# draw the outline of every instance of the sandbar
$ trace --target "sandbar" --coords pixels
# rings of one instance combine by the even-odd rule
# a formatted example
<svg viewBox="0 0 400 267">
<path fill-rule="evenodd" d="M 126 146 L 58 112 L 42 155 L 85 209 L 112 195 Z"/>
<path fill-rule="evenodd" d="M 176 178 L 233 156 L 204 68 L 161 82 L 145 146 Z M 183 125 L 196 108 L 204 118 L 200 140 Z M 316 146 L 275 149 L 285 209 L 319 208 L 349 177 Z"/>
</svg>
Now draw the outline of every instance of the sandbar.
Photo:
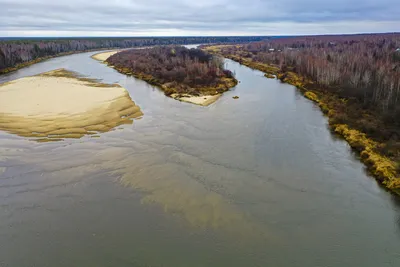
<svg viewBox="0 0 400 267">
<path fill-rule="evenodd" d="M 79 138 L 85 135 L 108 131 L 119 125 L 132 123 L 132 119 L 143 115 L 140 109 L 131 99 L 127 91 L 118 84 L 104 84 L 92 79 L 82 78 L 76 73 L 61 69 L 60 69 L 29 77 L 26 77 L 9 82 L 0 85 L 0 129 L 23 136 L 38 137 L 40 141 L 46 141 L 59 140 L 65 138 Z"/>
<path fill-rule="evenodd" d="M 221 96 L 221 94 L 213 95 L 196 96 L 188 95 L 182 95 L 172 94 L 171 97 L 175 99 L 180 101 L 194 104 L 204 106 L 208 106 L 213 103 L 217 101 Z"/>
<path fill-rule="evenodd" d="M 114 51 L 110 51 L 102 52 L 98 53 L 91 56 L 93 59 L 104 62 L 105 61 L 110 57 L 115 54 L 121 51 L 122 50 L 112 50 Z"/>
</svg>

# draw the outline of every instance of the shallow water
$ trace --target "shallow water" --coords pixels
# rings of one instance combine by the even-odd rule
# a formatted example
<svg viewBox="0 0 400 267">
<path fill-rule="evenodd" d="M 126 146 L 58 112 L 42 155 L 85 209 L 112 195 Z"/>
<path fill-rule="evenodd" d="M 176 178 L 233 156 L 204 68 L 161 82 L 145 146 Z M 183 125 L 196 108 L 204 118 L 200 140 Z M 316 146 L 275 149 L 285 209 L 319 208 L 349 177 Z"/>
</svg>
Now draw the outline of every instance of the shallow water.
<svg viewBox="0 0 400 267">
<path fill-rule="evenodd" d="M 167 98 L 157 89 L 131 77 L 127 77 L 90 58 L 93 52 L 52 59 L 1 77 L 0 83 L 58 68 L 65 68 L 108 83 L 117 82 L 128 90 L 132 98 L 144 113 L 142 119 L 134 121 L 132 125 L 123 125 L 96 138 L 69 139 L 61 142 L 41 143 L 0 131 L 0 266 L 120 266 L 231 266 L 400 266 L 400 201 L 382 189 L 367 174 L 346 143 L 329 134 L 326 119 L 312 102 L 302 97 L 294 87 L 263 77 L 262 73 L 227 60 L 227 67 L 235 72 L 240 84 L 209 107 L 201 107 Z"/>
</svg>

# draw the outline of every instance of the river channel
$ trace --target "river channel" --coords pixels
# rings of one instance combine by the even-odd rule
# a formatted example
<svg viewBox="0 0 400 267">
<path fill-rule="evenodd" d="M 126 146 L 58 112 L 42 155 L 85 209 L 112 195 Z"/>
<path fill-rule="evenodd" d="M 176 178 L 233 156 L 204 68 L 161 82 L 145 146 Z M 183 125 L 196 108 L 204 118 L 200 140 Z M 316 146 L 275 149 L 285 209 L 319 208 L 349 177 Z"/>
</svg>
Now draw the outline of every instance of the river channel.
<svg viewBox="0 0 400 267">
<path fill-rule="evenodd" d="M 126 88 L 132 99 L 142 110 L 144 116 L 98 136 L 45 143 L 0 131 L 0 267 L 7 267 L 180 267 L 327 266 L 332 267 L 357 266 L 370 267 L 400 266 L 400 200 L 383 189 L 367 173 L 346 142 L 333 136 L 328 129 L 327 120 L 316 105 L 305 98 L 292 86 L 264 77 L 262 73 L 226 59 L 226 67 L 234 72 L 240 83 L 221 97 L 216 103 L 206 107 L 180 102 L 165 96 L 160 90 L 132 77 L 128 77 L 91 58 L 92 52 L 55 58 L 0 77 L 0 83 L 60 68 L 64 68 L 107 83 L 117 83 Z"/>
</svg>

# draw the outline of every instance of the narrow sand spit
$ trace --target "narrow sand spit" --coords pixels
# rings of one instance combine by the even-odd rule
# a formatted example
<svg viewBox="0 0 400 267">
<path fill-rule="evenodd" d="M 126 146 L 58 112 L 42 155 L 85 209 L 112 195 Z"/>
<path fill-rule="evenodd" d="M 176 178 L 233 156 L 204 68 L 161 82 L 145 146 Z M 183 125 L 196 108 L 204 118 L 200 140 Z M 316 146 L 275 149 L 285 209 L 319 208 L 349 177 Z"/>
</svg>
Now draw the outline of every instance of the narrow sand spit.
<svg viewBox="0 0 400 267">
<path fill-rule="evenodd" d="M 178 96 L 180 95 L 172 94 L 171 97 L 173 98 L 181 101 L 190 103 L 203 106 L 207 106 L 217 101 L 221 96 L 221 94 L 213 95 L 198 96 L 184 95 Z"/>
<path fill-rule="evenodd" d="M 98 53 L 91 56 L 93 59 L 104 62 L 105 61 L 110 57 L 115 54 L 121 51 L 122 50 L 112 50 L 114 51 L 110 51 Z"/>
<path fill-rule="evenodd" d="M 23 136 L 34 137 L 40 137 L 39 141 L 52 141 L 64 138 L 79 138 L 87 134 L 93 134 L 110 130 L 118 125 L 132 123 L 131 119 L 144 115 L 131 99 L 127 91 L 117 84 L 103 84 L 91 79 L 79 78 L 76 73 L 60 69 L 34 76 L 19 79 L 0 85 L 0 129 Z"/>
</svg>

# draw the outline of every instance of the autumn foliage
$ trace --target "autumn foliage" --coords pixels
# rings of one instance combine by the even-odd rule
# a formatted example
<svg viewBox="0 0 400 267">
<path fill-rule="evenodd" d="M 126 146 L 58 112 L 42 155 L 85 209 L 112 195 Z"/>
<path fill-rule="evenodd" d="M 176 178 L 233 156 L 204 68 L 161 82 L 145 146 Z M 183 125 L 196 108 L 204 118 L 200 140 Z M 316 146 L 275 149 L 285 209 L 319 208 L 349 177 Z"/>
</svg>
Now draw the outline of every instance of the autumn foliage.
<svg viewBox="0 0 400 267">
<path fill-rule="evenodd" d="M 162 86 L 167 95 L 175 93 L 185 93 L 193 95 L 210 94 L 221 93 L 229 89 L 227 82 L 234 80 L 232 72 L 224 69 L 224 63 L 222 59 L 211 55 L 199 49 L 189 49 L 182 46 L 162 46 L 146 49 L 134 49 L 121 52 L 110 57 L 107 62 L 122 72 L 141 78 L 153 84 Z"/>
<path fill-rule="evenodd" d="M 239 53 L 246 58 L 250 58 L 254 61 L 276 65 L 284 71 L 289 69 L 296 73 L 309 78 L 319 85 L 332 91 L 344 97 L 356 98 L 366 106 L 378 107 L 382 112 L 393 112 L 400 116 L 400 34 L 369 34 L 371 35 L 316 36 L 302 37 L 280 38 L 259 42 L 254 42 L 240 47 L 230 46 L 225 48 L 224 52 L 228 54 L 235 54 Z"/>
<path fill-rule="evenodd" d="M 265 37 L 248 37 L 244 36 L 242 37 L 150 37 L 124 38 L 120 37 L 116 38 L 58 38 L 52 39 L 48 38 L 18 39 L 0 39 L 0 73 L 3 73 L 14 70 L 13 67 L 24 66 L 26 62 L 38 61 L 40 59 L 77 52 L 110 48 L 124 48 L 179 44 L 180 45 L 204 43 L 236 43 L 261 40 Z"/>
<path fill-rule="evenodd" d="M 278 38 L 241 45 L 215 46 L 203 48 L 238 61 L 245 65 L 274 75 L 279 79 L 294 85 L 302 91 L 306 97 L 318 104 L 323 112 L 328 115 L 331 128 L 334 132 L 344 137 L 355 151 L 359 153 L 360 157 L 372 174 L 388 188 L 400 194 L 400 34 L 378 34 L 323 36 L 313 36 Z"/>
</svg>

